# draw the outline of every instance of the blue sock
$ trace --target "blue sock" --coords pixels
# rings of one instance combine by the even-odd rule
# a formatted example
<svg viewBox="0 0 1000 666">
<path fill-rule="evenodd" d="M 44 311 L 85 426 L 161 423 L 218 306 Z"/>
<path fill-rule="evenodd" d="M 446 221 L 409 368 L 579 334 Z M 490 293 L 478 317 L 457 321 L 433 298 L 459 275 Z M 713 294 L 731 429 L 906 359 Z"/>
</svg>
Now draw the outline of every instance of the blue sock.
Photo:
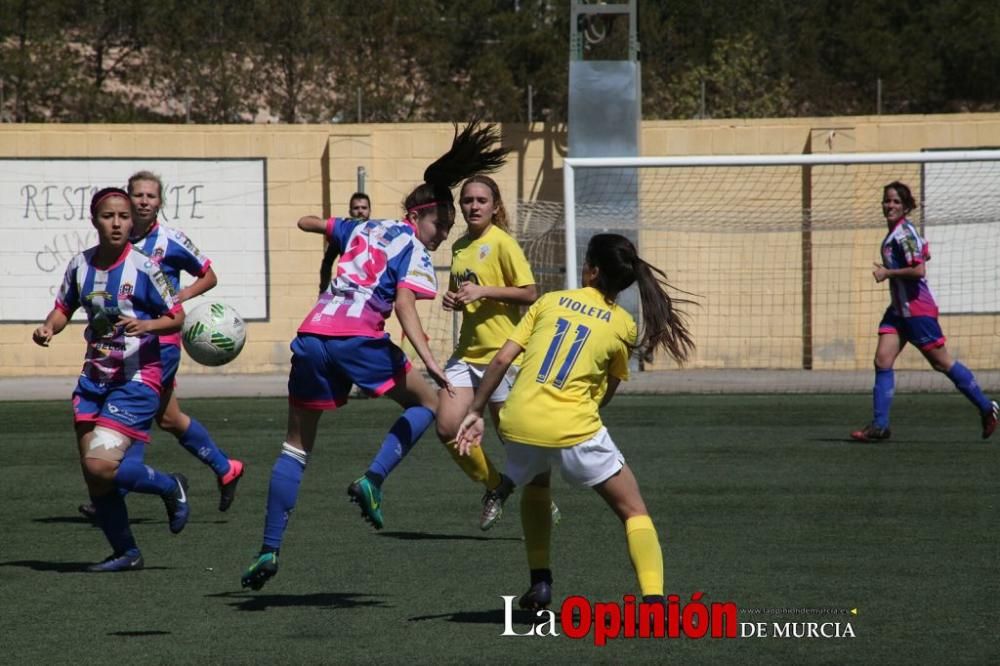
<svg viewBox="0 0 1000 666">
<path fill-rule="evenodd" d="M 434 412 L 425 407 L 419 406 L 407 408 L 393 425 L 383 442 L 381 447 L 369 467 L 368 473 L 376 475 L 384 480 L 409 452 L 425 431 L 433 422 L 435 417 Z"/>
<path fill-rule="evenodd" d="M 946 373 L 948 377 L 954 384 L 958 390 L 978 408 L 981 413 L 992 409 L 992 404 L 989 398 L 983 393 L 976 380 L 972 372 L 964 365 L 956 361 L 950 370 Z"/>
<path fill-rule="evenodd" d="M 894 372 L 892 368 L 886 369 L 876 368 L 875 383 L 873 389 L 873 424 L 877 427 L 883 429 L 889 427 L 889 415 L 894 395 Z"/>
<path fill-rule="evenodd" d="M 273 465 L 270 481 L 267 502 L 262 552 L 275 551 L 279 549 L 291 514 L 295 506 L 300 485 L 309 454 L 284 442 L 281 453 Z"/>
<path fill-rule="evenodd" d="M 91 500 L 96 510 L 99 524 L 115 555 L 120 555 L 131 550 L 138 551 L 137 546 L 133 535 L 130 529 L 127 508 L 123 496 L 117 492 L 113 491 L 103 496 L 91 496 Z"/>
<path fill-rule="evenodd" d="M 129 491 L 163 496 L 175 492 L 177 485 L 176 479 L 172 476 L 148 466 L 143 463 L 145 445 L 141 442 L 134 442 L 119 465 L 114 480 L 117 486 Z"/>
<path fill-rule="evenodd" d="M 221 477 L 229 472 L 230 466 L 228 457 L 213 441 L 205 428 L 195 419 L 191 417 L 189 427 L 178 440 L 181 446 L 204 463 L 212 468 L 216 475 Z"/>
</svg>

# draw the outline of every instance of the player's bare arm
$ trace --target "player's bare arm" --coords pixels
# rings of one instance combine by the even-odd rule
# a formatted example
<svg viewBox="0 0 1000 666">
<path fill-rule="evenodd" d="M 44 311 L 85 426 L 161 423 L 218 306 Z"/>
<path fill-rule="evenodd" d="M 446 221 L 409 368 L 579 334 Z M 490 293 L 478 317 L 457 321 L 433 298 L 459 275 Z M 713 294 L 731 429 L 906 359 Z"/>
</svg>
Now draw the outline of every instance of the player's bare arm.
<svg viewBox="0 0 1000 666">
<path fill-rule="evenodd" d="M 448 381 L 444 372 L 436 361 L 427 343 L 427 336 L 420 321 L 416 308 L 416 296 L 414 292 L 404 287 L 400 287 L 396 296 L 395 311 L 400 321 L 404 334 L 411 342 L 431 377 L 440 388 L 445 388 L 451 396 L 455 391 Z"/>
<path fill-rule="evenodd" d="M 48 315 L 44 323 L 35 329 L 32 335 L 33 342 L 40 346 L 47 347 L 51 339 L 65 328 L 69 320 L 66 314 L 61 310 L 54 308 Z"/>
<path fill-rule="evenodd" d="M 175 300 L 182 303 L 209 291 L 217 285 L 218 279 L 214 269 L 210 266 L 204 275 L 200 276 L 190 285 L 178 291 L 175 296 Z"/>
<path fill-rule="evenodd" d="M 299 229 L 306 232 L 323 234 L 326 230 L 326 221 L 315 215 L 307 215 L 298 220 L 297 225 Z"/>
</svg>

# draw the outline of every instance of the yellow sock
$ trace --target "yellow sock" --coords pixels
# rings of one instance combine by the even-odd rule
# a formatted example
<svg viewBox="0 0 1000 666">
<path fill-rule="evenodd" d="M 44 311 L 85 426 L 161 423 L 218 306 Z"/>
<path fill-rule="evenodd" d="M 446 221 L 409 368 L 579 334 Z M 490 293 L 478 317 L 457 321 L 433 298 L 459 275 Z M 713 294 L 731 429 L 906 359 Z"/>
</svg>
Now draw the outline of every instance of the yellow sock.
<svg viewBox="0 0 1000 666">
<path fill-rule="evenodd" d="M 630 517 L 626 522 L 626 536 L 629 552 L 639 583 L 642 595 L 663 595 L 664 584 L 663 561 L 662 552 L 658 539 L 657 533 L 651 519 L 648 515 Z"/>
<path fill-rule="evenodd" d="M 472 448 L 467 456 L 460 455 L 457 449 L 457 442 L 453 441 L 444 445 L 455 462 L 469 478 L 484 485 L 488 489 L 494 489 L 500 484 L 501 478 L 499 473 L 491 462 L 481 446 Z"/>
<path fill-rule="evenodd" d="M 521 502 L 521 518 L 529 569 L 550 569 L 551 506 L 551 492 L 549 487 L 526 485 L 523 490 Z"/>
</svg>

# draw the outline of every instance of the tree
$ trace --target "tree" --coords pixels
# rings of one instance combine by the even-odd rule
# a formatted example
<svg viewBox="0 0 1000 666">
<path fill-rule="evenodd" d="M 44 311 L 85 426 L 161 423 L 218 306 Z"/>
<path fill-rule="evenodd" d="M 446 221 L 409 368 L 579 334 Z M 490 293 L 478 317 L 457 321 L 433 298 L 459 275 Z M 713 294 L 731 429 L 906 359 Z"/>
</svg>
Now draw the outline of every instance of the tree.
<svg viewBox="0 0 1000 666">
<path fill-rule="evenodd" d="M 705 86 L 706 114 L 714 117 L 762 117 L 786 115 L 792 110 L 789 81 L 787 77 L 774 78 L 768 75 L 766 52 L 758 46 L 756 38 L 750 33 L 735 39 L 720 39 L 716 41 L 709 64 L 692 67 L 671 80 L 664 99 L 668 113 L 676 117 L 701 117 L 701 86 Z"/>
</svg>

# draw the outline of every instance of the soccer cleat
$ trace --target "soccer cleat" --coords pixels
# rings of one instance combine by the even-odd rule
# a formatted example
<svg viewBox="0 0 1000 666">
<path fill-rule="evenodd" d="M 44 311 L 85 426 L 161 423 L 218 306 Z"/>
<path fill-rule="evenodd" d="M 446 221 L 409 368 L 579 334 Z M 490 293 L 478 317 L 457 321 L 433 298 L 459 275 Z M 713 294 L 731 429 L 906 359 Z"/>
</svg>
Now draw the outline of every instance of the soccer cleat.
<svg viewBox="0 0 1000 666">
<path fill-rule="evenodd" d="M 223 513 L 229 509 L 235 498 L 236 489 L 239 482 L 245 471 L 245 464 L 241 461 L 234 459 L 230 459 L 230 471 L 225 475 L 217 480 L 220 496 L 218 510 Z"/>
<path fill-rule="evenodd" d="M 480 529 L 484 531 L 490 530 L 503 515 L 503 504 L 506 498 L 498 489 L 487 490 L 484 495 L 482 501 L 483 506 L 480 517 Z"/>
<path fill-rule="evenodd" d="M 518 602 L 520 608 L 527 610 L 538 610 L 547 608 L 551 604 L 552 594 L 552 590 L 551 583 L 542 581 L 533 584 L 525 594 L 521 596 Z"/>
<path fill-rule="evenodd" d="M 982 438 L 986 439 L 990 437 L 996 429 L 1000 415 L 1000 405 L 995 401 L 991 401 L 991 409 L 982 413 Z"/>
<path fill-rule="evenodd" d="M 180 533 L 184 528 L 190 516 L 190 509 L 187 497 L 188 479 L 182 474 L 178 473 L 173 475 L 177 483 L 177 489 L 172 493 L 163 497 L 163 501 L 167 511 L 170 531 L 175 534 Z"/>
<path fill-rule="evenodd" d="M 384 523 L 381 509 L 382 499 L 382 491 L 366 477 L 362 476 L 348 486 L 347 493 L 351 502 L 359 505 L 363 518 L 370 523 L 376 529 L 383 529 Z"/>
<path fill-rule="evenodd" d="M 141 554 L 138 549 L 132 549 L 118 555 L 114 554 L 104 559 L 102 562 L 91 565 L 86 568 L 86 572 L 119 572 L 141 570 L 144 566 L 144 562 Z"/>
<path fill-rule="evenodd" d="M 266 582 L 277 574 L 278 570 L 278 562 L 277 553 L 271 552 L 261 553 L 256 559 L 241 576 L 241 586 L 244 588 L 248 587 L 256 591 L 261 589 Z"/>
<path fill-rule="evenodd" d="M 553 500 L 551 503 L 551 523 L 553 526 L 558 524 L 561 520 L 561 512 L 559 508 Z"/>
<path fill-rule="evenodd" d="M 84 517 L 94 524 L 98 524 L 97 510 L 93 503 L 89 503 L 87 504 L 82 504 L 78 506 L 78 512 Z"/>
<path fill-rule="evenodd" d="M 891 432 L 889 428 L 880 428 L 872 424 L 868 424 L 864 428 L 852 432 L 850 436 L 853 440 L 864 442 L 869 442 L 881 440 L 887 440 L 891 437 Z"/>
</svg>

